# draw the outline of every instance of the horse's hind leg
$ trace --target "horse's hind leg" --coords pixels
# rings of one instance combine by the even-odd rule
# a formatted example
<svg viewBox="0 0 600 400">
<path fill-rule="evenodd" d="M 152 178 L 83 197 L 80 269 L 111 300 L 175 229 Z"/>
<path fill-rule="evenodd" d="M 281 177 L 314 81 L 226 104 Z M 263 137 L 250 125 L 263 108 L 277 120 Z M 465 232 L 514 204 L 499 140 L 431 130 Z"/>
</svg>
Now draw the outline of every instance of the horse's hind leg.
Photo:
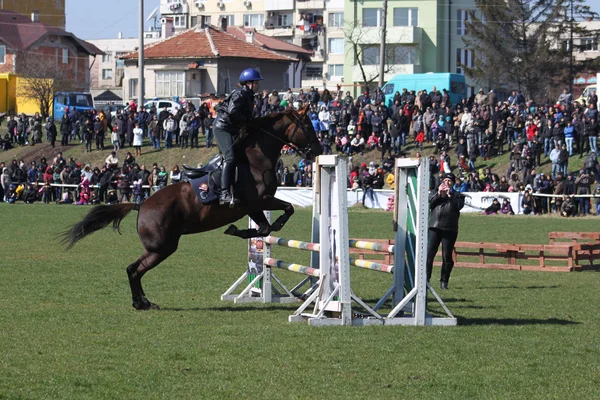
<svg viewBox="0 0 600 400">
<path fill-rule="evenodd" d="M 156 266 L 170 255 L 156 252 L 144 251 L 141 257 L 127 267 L 127 271 L 132 295 L 132 306 L 138 310 L 159 309 L 158 305 L 152 303 L 146 298 L 142 287 L 141 280 L 145 273 Z"/>
</svg>

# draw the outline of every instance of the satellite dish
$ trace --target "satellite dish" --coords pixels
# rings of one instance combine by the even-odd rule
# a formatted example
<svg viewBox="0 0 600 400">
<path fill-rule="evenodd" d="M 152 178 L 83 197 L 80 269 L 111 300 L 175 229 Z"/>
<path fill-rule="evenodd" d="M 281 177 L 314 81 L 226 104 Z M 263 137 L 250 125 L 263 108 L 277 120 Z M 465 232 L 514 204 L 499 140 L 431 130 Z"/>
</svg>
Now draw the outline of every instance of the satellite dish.
<svg viewBox="0 0 600 400">
<path fill-rule="evenodd" d="M 146 22 L 148 22 L 152 19 L 156 17 L 158 11 L 158 7 L 156 7 L 151 13 L 147 19 L 146 18 Z"/>
</svg>

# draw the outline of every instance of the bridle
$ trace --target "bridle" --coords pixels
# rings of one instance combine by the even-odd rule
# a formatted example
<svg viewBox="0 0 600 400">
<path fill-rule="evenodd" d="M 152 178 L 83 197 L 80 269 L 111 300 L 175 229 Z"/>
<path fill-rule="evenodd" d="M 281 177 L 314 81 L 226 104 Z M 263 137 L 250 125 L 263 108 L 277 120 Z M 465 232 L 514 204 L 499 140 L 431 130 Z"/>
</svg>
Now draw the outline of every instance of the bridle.
<svg viewBox="0 0 600 400">
<path fill-rule="evenodd" d="M 294 128 L 290 137 L 290 141 L 289 142 L 282 139 L 268 131 L 263 128 L 260 128 L 263 132 L 272 137 L 283 143 L 292 149 L 299 154 L 304 158 L 306 158 L 307 154 L 311 151 L 310 144 L 309 144 L 303 148 L 300 148 L 291 142 L 298 130 L 302 122 L 302 118 L 298 112 L 293 108 L 290 113 L 291 113 L 293 117 L 292 122 L 294 124 Z"/>
</svg>

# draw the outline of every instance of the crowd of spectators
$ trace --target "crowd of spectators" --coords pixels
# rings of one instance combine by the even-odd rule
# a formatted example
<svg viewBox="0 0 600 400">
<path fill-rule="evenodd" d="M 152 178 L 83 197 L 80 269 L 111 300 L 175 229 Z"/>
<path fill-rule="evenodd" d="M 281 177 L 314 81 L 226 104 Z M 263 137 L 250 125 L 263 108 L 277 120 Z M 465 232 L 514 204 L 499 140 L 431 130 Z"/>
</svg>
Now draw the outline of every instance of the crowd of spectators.
<svg viewBox="0 0 600 400">
<path fill-rule="evenodd" d="M 366 196 L 372 195 L 372 189 L 382 188 L 391 172 L 395 157 L 406 156 L 419 157 L 424 145 L 432 146 L 434 156 L 430 156 L 433 188 L 444 173 L 457 172 L 455 190 L 474 192 L 530 192 L 522 207 L 526 212 L 543 213 L 561 209 L 564 200 L 558 197 L 550 204 L 534 194 L 571 195 L 600 194 L 600 169 L 597 158 L 598 124 L 597 96 L 593 91 L 585 104 L 576 103 L 566 89 L 557 102 L 537 104 L 516 91 L 505 102 L 499 102 L 493 90 L 485 95 L 483 90 L 457 104 L 451 104 L 447 90 L 398 91 L 387 105 L 383 91 L 365 92 L 356 98 L 341 89 L 333 93 L 326 89 L 321 92 L 312 87 L 306 92 L 294 93 L 289 89 L 283 93 L 266 91 L 256 96 L 255 115 L 260 116 L 309 103 L 311 121 L 320 139 L 324 154 L 336 153 L 350 156 L 376 151 L 381 162 L 354 168 L 348 183 L 349 188 L 361 188 Z M 100 185 L 99 190 L 90 190 L 86 202 L 106 202 L 108 193 L 123 187 L 122 199 L 143 199 L 150 190 L 126 190 L 137 182 L 157 188 L 164 187 L 168 182 L 166 169 L 155 166 L 150 170 L 129 161 L 141 154 L 143 138 L 147 137 L 154 149 L 178 147 L 199 147 L 198 135 L 206 136 L 206 147 L 212 147 L 212 126 L 214 110 L 205 102 L 197 110 L 191 102 L 174 111 L 139 108 L 134 103 L 113 115 L 104 111 L 79 112 L 75 109 L 67 110 L 59 126 L 49 117 L 45 122 L 46 138 L 54 148 L 59 132 L 62 147 L 75 139 L 85 143 L 86 151 L 103 151 L 108 137 L 115 152 L 128 146 L 135 150 L 119 168 L 107 158 L 107 164 L 101 167 L 81 166 L 73 160 L 65 161 L 60 154 L 49 164 L 43 159 L 28 166 L 13 161 L 6 172 L 10 177 L 9 187 L 4 188 L 5 195 L 10 192 L 10 182 L 24 193 L 28 186 L 43 185 L 38 191 L 42 195 L 47 192 L 46 201 L 60 201 L 72 191 L 46 187 L 53 183 L 80 185 L 87 179 L 92 187 Z M 42 141 L 42 119 L 37 113 L 34 117 L 10 117 L 1 147 L 34 145 Z M 301 163 L 289 167 L 278 164 L 278 182 L 283 186 L 312 186 L 311 163 Z M 478 160 L 487 161 L 506 152 L 510 152 L 510 165 L 506 173 L 478 167 Z M 588 214 L 592 206 L 590 198 L 576 198 L 573 213 Z M 569 161 L 578 155 L 585 158 L 583 168 L 569 171 Z M 551 173 L 538 173 L 539 167 L 551 162 Z M 72 193 L 73 202 L 79 202 L 80 190 Z M 176 166 L 173 182 L 178 182 Z M 8 182 L 3 170 L 2 183 Z M 294 151 L 284 146 L 283 152 Z"/>
</svg>

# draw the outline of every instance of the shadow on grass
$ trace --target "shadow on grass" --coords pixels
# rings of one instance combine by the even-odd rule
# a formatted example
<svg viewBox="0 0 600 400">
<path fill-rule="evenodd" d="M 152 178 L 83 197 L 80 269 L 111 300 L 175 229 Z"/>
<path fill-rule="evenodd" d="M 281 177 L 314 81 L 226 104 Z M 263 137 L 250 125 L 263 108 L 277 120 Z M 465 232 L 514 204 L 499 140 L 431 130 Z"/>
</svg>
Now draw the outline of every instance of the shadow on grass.
<svg viewBox="0 0 600 400">
<path fill-rule="evenodd" d="M 545 319 L 528 319 L 506 318 L 468 318 L 457 316 L 458 324 L 460 326 L 494 325 L 513 326 L 538 325 L 579 325 L 580 322 L 573 321 L 553 318 Z"/>
<path fill-rule="evenodd" d="M 523 289 L 523 287 L 518 286 L 514 285 L 508 285 L 506 286 L 500 286 L 480 287 L 476 288 L 480 290 L 497 289 Z M 552 285 L 550 286 L 525 286 L 524 288 L 527 289 L 555 289 L 560 287 L 557 285 Z"/>
<path fill-rule="evenodd" d="M 257 302 L 257 306 L 240 306 L 238 307 L 234 306 L 212 307 L 193 307 L 185 308 L 175 307 L 161 308 L 160 311 L 174 312 L 189 311 L 218 311 L 235 312 L 258 311 L 283 310 L 294 311 L 293 307 L 282 305 L 272 305 L 265 307 L 259 307 Z"/>
</svg>

